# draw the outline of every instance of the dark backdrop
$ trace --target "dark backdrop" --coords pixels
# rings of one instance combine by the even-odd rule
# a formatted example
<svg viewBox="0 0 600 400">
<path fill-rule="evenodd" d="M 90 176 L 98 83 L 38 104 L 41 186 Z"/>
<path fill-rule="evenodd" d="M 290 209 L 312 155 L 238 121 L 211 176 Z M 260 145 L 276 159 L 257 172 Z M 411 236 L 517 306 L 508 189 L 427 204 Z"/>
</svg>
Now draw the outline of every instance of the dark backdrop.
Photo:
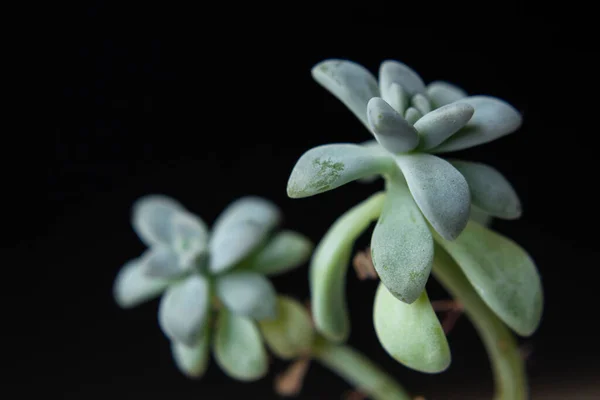
<svg viewBox="0 0 600 400">
<path fill-rule="evenodd" d="M 309 68 L 327 57 L 349 58 L 376 72 L 381 59 L 394 58 L 411 65 L 428 82 L 437 78 L 454 82 L 472 94 L 490 94 L 507 100 L 524 114 L 524 126 L 515 134 L 457 155 L 493 165 L 510 179 L 522 199 L 525 213 L 520 221 L 499 221 L 493 226 L 525 247 L 537 262 L 545 285 L 546 309 L 540 331 L 526 342 L 534 349 L 527 366 L 535 388 L 551 383 L 569 385 L 597 374 L 594 327 L 597 255 L 597 198 L 590 189 L 596 185 L 592 135 L 586 121 L 596 116 L 588 107 L 588 84 L 597 75 L 587 51 L 587 24 L 567 25 L 586 13 L 528 9 L 507 3 L 492 3 L 474 8 L 428 7 L 415 11 L 400 3 L 388 8 L 373 3 L 341 6 L 325 11 L 322 4 L 288 3 L 284 6 L 227 4 L 217 10 L 204 5 L 122 5 L 103 1 L 56 9 L 49 19 L 55 29 L 39 33 L 52 35 L 47 58 L 41 60 L 52 88 L 44 106 L 54 112 L 43 133 L 43 146 L 33 146 L 31 156 L 38 168 L 34 180 L 22 186 L 13 208 L 21 206 L 36 224 L 22 223 L 20 212 L 10 213 L 17 223 L 9 249 L 25 263 L 31 290 L 44 298 L 36 306 L 34 328 L 17 334 L 30 343 L 18 360 L 31 372 L 33 365 L 62 398 L 226 398 L 240 393 L 253 398 L 274 398 L 271 379 L 286 365 L 276 360 L 267 378 L 249 385 L 228 379 L 213 362 L 203 381 L 186 380 L 171 362 L 169 347 L 156 322 L 156 301 L 129 311 L 120 310 L 110 297 L 113 280 L 122 263 L 144 250 L 128 223 L 133 200 L 148 193 L 169 194 L 211 223 L 225 205 L 241 195 L 254 194 L 270 198 L 286 212 L 285 227 L 297 230 L 318 241 L 337 216 L 382 186 L 353 183 L 331 192 L 301 200 L 287 199 L 285 188 L 290 171 L 301 153 L 321 143 L 365 141 L 370 135 L 342 104 L 312 80 Z M 374 359 L 415 393 L 467 392 L 472 387 L 490 390 L 492 383 L 485 352 L 467 320 L 462 318 L 449 337 L 454 364 L 442 375 L 426 375 L 412 372 L 392 361 L 378 344 L 372 326 L 371 311 L 375 282 L 360 282 L 350 273 L 347 288 L 353 327 L 350 343 Z M 338 398 L 350 387 L 326 369 L 312 365 L 302 398 Z M 306 266 L 275 280 L 279 290 L 305 300 L 308 296 Z M 444 292 L 431 281 L 432 297 L 443 298 Z M 362 248 L 368 244 L 367 234 L 357 244 Z"/>
</svg>

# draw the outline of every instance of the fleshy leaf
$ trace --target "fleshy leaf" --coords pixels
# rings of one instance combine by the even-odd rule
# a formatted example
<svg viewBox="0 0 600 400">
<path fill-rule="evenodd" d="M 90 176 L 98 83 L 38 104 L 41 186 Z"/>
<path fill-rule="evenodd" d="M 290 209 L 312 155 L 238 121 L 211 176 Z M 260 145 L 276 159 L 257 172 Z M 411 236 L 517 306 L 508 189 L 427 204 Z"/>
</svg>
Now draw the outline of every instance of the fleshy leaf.
<svg viewBox="0 0 600 400">
<path fill-rule="evenodd" d="M 198 256 L 202 254 L 207 250 L 208 232 L 207 226 L 200 218 L 193 214 L 188 212 L 179 212 L 174 215 L 172 219 L 173 235 L 173 247 L 178 253 L 180 257 L 180 263 L 183 269 L 187 270 L 192 267 L 194 262 Z"/>
<path fill-rule="evenodd" d="M 507 179 L 498 171 L 494 168 L 486 164 L 456 160 L 449 160 L 452 165 L 465 177 L 470 189 L 472 203 L 494 217 L 506 219 L 515 219 L 520 217 L 522 212 L 521 204 L 517 194 Z"/>
<path fill-rule="evenodd" d="M 277 275 L 285 272 L 304 264 L 309 258 L 313 249 L 313 244 L 307 237 L 296 232 L 288 230 L 284 230 L 277 233 L 262 249 L 247 260 L 243 262 L 243 269 L 265 275 Z"/>
<path fill-rule="evenodd" d="M 113 288 L 113 295 L 117 304 L 122 308 L 131 308 L 157 297 L 165 290 L 169 283 L 169 281 L 161 279 L 148 277 L 145 273 L 141 263 L 141 259 L 138 258 L 130 261 L 123 265 L 116 276 Z"/>
<path fill-rule="evenodd" d="M 427 95 L 431 102 L 434 108 L 438 108 L 448 104 L 452 103 L 461 99 L 467 97 L 467 93 L 460 88 L 454 85 L 447 82 L 439 81 L 434 81 L 429 84 L 426 89 Z"/>
<path fill-rule="evenodd" d="M 452 103 L 430 112 L 415 122 L 414 126 L 420 135 L 419 149 L 428 150 L 437 146 L 446 140 L 464 126 L 471 118 L 474 112 L 474 108 L 465 103 Z"/>
<path fill-rule="evenodd" d="M 395 111 L 404 116 L 404 113 L 409 104 L 409 99 L 406 93 L 400 84 L 392 82 L 388 89 L 384 91 L 382 91 L 381 96 Z"/>
<path fill-rule="evenodd" d="M 423 115 L 417 109 L 413 107 L 409 107 L 406 111 L 405 114 L 405 118 L 408 123 L 412 125 L 414 125 Z"/>
<path fill-rule="evenodd" d="M 461 235 L 454 242 L 447 241 L 436 235 L 436 241 L 445 249 L 461 268 L 481 298 L 509 327 L 522 336 L 529 336 L 537 329 L 542 315 L 543 301 L 542 287 L 538 272 L 533 261 L 524 249 L 511 240 L 471 220 Z"/>
<path fill-rule="evenodd" d="M 386 201 L 381 215 L 374 229 L 371 241 L 371 251 L 373 264 L 382 282 L 394 296 L 406 303 L 413 303 L 421 294 L 429 277 L 433 260 L 433 240 L 427 224 L 414 201 L 408 188 L 399 175 L 388 179 Z"/>
<path fill-rule="evenodd" d="M 384 349 L 397 361 L 410 368 L 424 373 L 438 373 L 444 371 L 451 364 L 451 355 L 447 339 L 436 315 L 429 301 L 426 291 L 422 291 L 420 297 L 412 305 L 400 301 L 390 293 L 384 284 L 380 283 L 375 297 L 373 318 L 377 336 Z"/>
<path fill-rule="evenodd" d="M 180 259 L 177 253 L 170 248 L 158 245 L 147 250 L 142 257 L 141 262 L 141 266 L 146 276 L 154 278 L 175 278 L 182 275 L 185 271 L 180 267 Z"/>
<path fill-rule="evenodd" d="M 397 162 L 405 177 L 413 197 L 421 210 L 434 229 L 443 237 L 449 240 L 455 239 L 462 231 L 466 225 L 469 218 L 470 208 L 470 196 L 468 184 L 463 176 L 448 162 L 438 157 L 428 154 L 411 154 L 409 155 L 400 155 L 396 157 Z"/>
<path fill-rule="evenodd" d="M 427 98 L 422 94 L 418 93 L 419 94 L 414 95 L 411 101 L 412 106 L 418 110 L 423 116 L 431 111 L 431 106 Z"/>
<path fill-rule="evenodd" d="M 235 201 L 228 206 L 216 220 L 209 243 L 210 256 L 209 269 L 214 273 L 220 273 L 233 267 L 258 246 L 266 240 L 268 234 L 279 223 L 281 216 L 279 209 L 271 202 L 263 198 L 252 196 L 246 196 Z"/>
<path fill-rule="evenodd" d="M 209 364 L 210 346 L 210 334 L 209 323 L 206 323 L 201 337 L 196 343 L 190 346 L 174 341 L 171 344 L 171 350 L 176 365 L 182 373 L 191 378 L 199 378 L 203 376 Z"/>
<path fill-rule="evenodd" d="M 172 230 L 171 219 L 174 214 L 181 211 L 185 211 L 185 209 L 180 203 L 173 199 L 163 195 L 148 195 L 136 200 L 132 208 L 132 225 L 134 230 L 142 241 L 148 246 L 159 244 L 170 245 L 172 238 Z"/>
<path fill-rule="evenodd" d="M 266 375 L 268 368 L 268 363 L 267 354 L 260 335 L 260 331 L 250 319 L 222 310 L 219 314 L 217 320 L 213 350 L 216 361 L 226 374 L 235 379 L 243 381 L 253 381 L 261 378 Z"/>
<path fill-rule="evenodd" d="M 294 299 L 286 296 L 279 296 L 277 300 L 277 318 L 273 320 L 259 321 L 259 327 L 267 344 L 276 355 L 284 359 L 290 359 L 305 354 L 309 354 L 312 344 L 314 336 L 314 332 L 311 319 L 306 309 Z"/>
<path fill-rule="evenodd" d="M 330 228 L 317 247 L 310 264 L 309 277 L 311 296 L 312 313 L 316 328 L 329 340 L 342 343 L 348 336 L 350 327 L 345 292 L 345 285 L 346 275 L 354 242 L 372 222 L 379 217 L 385 197 L 384 193 L 378 193 L 344 213 Z"/>
<path fill-rule="evenodd" d="M 331 59 L 322 62 L 313 67 L 311 72 L 314 79 L 322 86 L 328 90 L 351 110 L 366 126 L 367 124 L 366 108 L 368 101 L 372 98 L 380 95 L 376 79 L 367 69 L 360 65 L 351 61 L 346 60 Z"/>
<path fill-rule="evenodd" d="M 521 126 L 522 118 L 520 114 L 516 109 L 506 102 L 497 98 L 486 96 L 472 96 L 459 100 L 458 103 L 465 103 L 471 105 L 475 110 L 471 119 L 465 127 L 439 146 L 431 151 L 437 153 L 455 151 L 471 147 L 490 142 L 515 131 Z"/>
<path fill-rule="evenodd" d="M 411 125 L 395 110 L 382 98 L 376 97 L 370 100 L 367 107 L 367 112 L 369 127 L 377 140 L 384 148 L 393 153 L 401 153 L 413 150 L 417 145 L 419 141 L 419 135 L 415 128 Z"/>
<path fill-rule="evenodd" d="M 470 219 L 484 226 L 489 227 L 493 221 L 493 217 L 488 214 L 482 210 L 472 204 L 471 206 L 471 210 Z"/>
<path fill-rule="evenodd" d="M 162 298 L 159 306 L 158 317 L 161 328 L 167 337 L 172 340 L 191 346 L 195 344 L 201 335 L 206 321 L 209 309 L 209 282 L 201 275 L 194 274 L 182 281 L 168 288 L 168 289 Z"/>
<path fill-rule="evenodd" d="M 274 287 L 268 279 L 257 273 L 243 271 L 227 273 L 217 278 L 216 283 L 216 293 L 225 306 L 234 313 L 256 319 L 271 319 L 275 317 L 276 309 L 276 293 Z"/>
<path fill-rule="evenodd" d="M 401 86 L 408 96 L 410 99 L 417 93 L 425 93 L 425 86 L 420 76 L 416 72 L 406 65 L 400 62 L 393 60 L 386 60 L 380 65 L 379 76 L 379 84 L 382 92 L 387 91 L 391 84 L 395 82 Z"/>
<path fill-rule="evenodd" d="M 316 147 L 305 152 L 296 163 L 287 184 L 287 195 L 292 198 L 303 198 L 334 189 L 347 183 L 368 176 L 384 173 L 393 168 L 394 161 L 390 156 L 356 144 L 329 144 Z"/>
</svg>

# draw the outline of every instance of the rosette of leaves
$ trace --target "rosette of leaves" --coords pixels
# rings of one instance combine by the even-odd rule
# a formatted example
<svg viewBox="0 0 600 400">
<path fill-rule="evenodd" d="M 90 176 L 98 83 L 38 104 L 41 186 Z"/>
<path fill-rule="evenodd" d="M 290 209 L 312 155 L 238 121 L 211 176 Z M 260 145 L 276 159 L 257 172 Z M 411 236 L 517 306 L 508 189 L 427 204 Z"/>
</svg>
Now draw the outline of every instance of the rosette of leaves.
<svg viewBox="0 0 600 400">
<path fill-rule="evenodd" d="M 312 252 L 312 243 L 301 234 L 287 230 L 276 231 L 282 217 L 279 209 L 272 203 L 262 198 L 250 196 L 238 199 L 228 206 L 216 220 L 210 233 L 205 223 L 175 200 L 161 195 L 149 195 L 138 200 L 133 206 L 132 224 L 135 231 L 148 248 L 141 256 L 126 263 L 119 272 L 114 283 L 114 296 L 119 306 L 129 308 L 162 295 L 158 311 L 158 322 L 163 332 L 170 341 L 174 360 L 179 369 L 187 376 L 197 378 L 203 375 L 208 365 L 210 348 L 219 366 L 230 376 L 241 381 L 257 380 L 266 374 L 268 365 L 264 341 L 291 354 L 298 351 L 310 340 L 298 341 L 288 340 L 274 328 L 286 321 L 299 319 L 288 315 L 298 313 L 288 299 L 277 295 L 274 287 L 267 277 L 287 271 L 304 263 Z"/>
<path fill-rule="evenodd" d="M 515 219 L 521 216 L 521 206 L 517 194 L 502 174 L 492 167 L 484 164 L 457 160 L 444 160 L 435 154 L 468 148 L 494 140 L 515 131 L 521 124 L 521 115 L 508 103 L 490 96 L 470 96 L 454 85 L 440 81 L 425 85 L 417 73 L 402 63 L 389 60 L 381 64 L 378 81 L 367 69 L 353 62 L 344 60 L 326 60 L 312 69 L 313 78 L 345 104 L 376 138 L 363 144 L 340 143 L 318 146 L 304 153 L 293 167 L 286 191 L 291 198 L 302 198 L 334 189 L 352 181 L 380 176 L 385 179 L 386 190 L 352 209 L 339 218 L 318 246 L 311 262 L 310 277 L 313 313 L 317 328 L 331 340 L 345 341 L 350 330 L 344 290 L 345 276 L 354 241 L 373 221 L 377 222 L 371 238 L 372 261 L 381 281 L 375 301 L 374 322 L 381 343 L 396 359 L 413 368 L 428 372 L 444 370 L 451 360 L 445 336 L 424 290 L 434 262 L 434 240 L 451 254 L 487 305 L 518 334 L 529 335 L 537 328 L 541 314 L 541 285 L 535 265 L 525 251 L 513 242 L 470 219 L 481 221 L 491 217 Z"/>
</svg>

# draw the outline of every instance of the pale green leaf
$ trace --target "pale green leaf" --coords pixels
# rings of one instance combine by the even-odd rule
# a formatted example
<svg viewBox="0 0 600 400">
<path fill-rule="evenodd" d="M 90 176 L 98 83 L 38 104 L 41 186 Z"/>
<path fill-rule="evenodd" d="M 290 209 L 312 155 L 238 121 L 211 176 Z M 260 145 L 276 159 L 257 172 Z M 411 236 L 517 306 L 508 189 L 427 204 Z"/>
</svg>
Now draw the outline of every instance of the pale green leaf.
<svg viewBox="0 0 600 400">
<path fill-rule="evenodd" d="M 388 89 L 384 91 L 382 91 L 381 96 L 395 111 L 403 116 L 409 104 L 410 100 L 401 85 L 395 82 L 392 82 Z"/>
<path fill-rule="evenodd" d="M 203 376 L 208 366 L 210 357 L 210 334 L 209 323 L 206 323 L 202 335 L 197 342 L 190 346 L 175 341 L 171 342 L 171 350 L 176 365 L 183 374 L 191 378 L 199 378 Z"/>
<path fill-rule="evenodd" d="M 428 113 L 415 122 L 414 126 L 420 136 L 419 149 L 428 150 L 435 147 L 440 144 L 455 133 L 467 123 L 474 113 L 474 109 L 470 105 L 463 103 L 453 103 L 442 107 Z"/>
<path fill-rule="evenodd" d="M 140 258 L 126 262 L 119 271 L 115 279 L 113 287 L 113 295 L 117 304 L 122 308 L 131 308 L 157 297 L 166 289 L 169 284 L 168 280 L 150 277 L 146 275 Z"/>
<path fill-rule="evenodd" d="M 428 99 L 422 94 L 418 93 L 418 94 L 414 95 L 412 99 L 411 100 L 411 105 L 416 109 L 423 115 L 429 113 L 432 109 Z"/>
<path fill-rule="evenodd" d="M 467 93 L 460 88 L 454 85 L 447 82 L 439 81 L 434 81 L 429 84 L 426 89 L 427 95 L 431 102 L 434 108 L 438 108 L 448 104 L 452 103 L 461 99 L 467 97 Z"/>
<path fill-rule="evenodd" d="M 160 245 L 156 245 L 146 251 L 141 258 L 141 267 L 143 270 L 145 275 L 152 278 L 172 279 L 180 276 L 186 272 L 180 265 L 180 257 L 173 249 Z"/>
<path fill-rule="evenodd" d="M 382 93 L 386 92 L 390 87 L 392 83 L 396 83 L 400 85 L 409 97 L 411 98 L 418 93 L 425 93 L 425 86 L 420 76 L 416 72 L 406 65 L 400 62 L 393 60 L 387 60 L 381 63 L 379 71 L 379 81 L 380 89 Z"/>
<path fill-rule="evenodd" d="M 307 237 L 299 233 L 288 230 L 283 230 L 274 235 L 266 245 L 255 254 L 243 262 L 242 269 L 266 275 L 278 275 L 295 268 L 307 262 L 313 249 L 313 244 Z"/>
<path fill-rule="evenodd" d="M 371 131 L 377 140 L 384 148 L 393 153 L 401 153 L 411 151 L 418 145 L 419 139 L 419 135 L 415 128 L 410 124 L 382 98 L 374 97 L 369 102 L 367 108 L 368 123 Z"/>
<path fill-rule="evenodd" d="M 471 206 L 471 210 L 470 219 L 484 226 L 489 227 L 493 221 L 493 217 L 488 214 L 482 210 L 472 204 Z"/>
<path fill-rule="evenodd" d="M 225 306 L 234 313 L 256 319 L 271 319 L 275 317 L 276 311 L 276 291 L 272 284 L 267 278 L 260 274 L 254 272 L 240 271 L 234 271 L 216 278 L 216 294 Z"/>
<path fill-rule="evenodd" d="M 156 194 L 142 197 L 135 202 L 132 208 L 132 225 L 134 230 L 142 241 L 149 246 L 160 244 L 169 245 L 172 241 L 172 227 L 171 220 L 172 216 L 178 212 L 185 211 L 185 209 L 180 203 L 173 199 L 163 195 Z"/>
<path fill-rule="evenodd" d="M 206 225 L 200 218 L 193 214 L 188 212 L 178 212 L 172 218 L 172 247 L 178 254 L 180 258 L 179 261 L 182 269 L 187 270 L 194 268 L 197 258 L 207 251 L 208 243 L 208 229 Z"/>
<path fill-rule="evenodd" d="M 406 110 L 405 114 L 405 118 L 408 123 L 412 125 L 413 125 L 421 118 L 422 118 L 423 114 L 415 108 L 414 107 L 410 107 Z"/>
</svg>

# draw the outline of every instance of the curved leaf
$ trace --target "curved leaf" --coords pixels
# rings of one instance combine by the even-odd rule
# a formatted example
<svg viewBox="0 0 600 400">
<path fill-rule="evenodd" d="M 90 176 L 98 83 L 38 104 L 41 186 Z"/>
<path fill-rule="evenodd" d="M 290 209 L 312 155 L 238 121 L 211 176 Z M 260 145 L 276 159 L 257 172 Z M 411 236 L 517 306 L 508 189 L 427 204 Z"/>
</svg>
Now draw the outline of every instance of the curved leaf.
<svg viewBox="0 0 600 400">
<path fill-rule="evenodd" d="M 216 283 L 216 294 L 227 308 L 231 311 L 237 314 L 250 317 L 254 319 L 271 319 L 275 317 L 276 311 L 276 292 L 271 282 L 263 276 L 257 273 L 243 271 L 227 273 L 217 278 Z"/>
<path fill-rule="evenodd" d="M 374 229 L 371 241 L 371 251 L 373 264 L 382 282 L 394 296 L 406 303 L 413 303 L 421 294 L 429 277 L 433 260 L 433 239 L 428 226 L 402 178 L 398 176 L 389 178 L 387 184 L 385 204 L 381 215 Z"/>
<path fill-rule="evenodd" d="M 309 259 L 313 248 L 312 242 L 305 236 L 299 233 L 288 230 L 284 230 L 277 233 L 260 251 L 249 258 L 248 260 L 243 262 L 243 269 L 265 275 L 277 275 L 286 272 L 303 264 Z"/>
<path fill-rule="evenodd" d="M 201 335 L 204 327 L 209 310 L 210 303 L 209 282 L 203 276 L 197 275 L 191 275 L 183 281 L 175 284 L 169 288 L 161 299 L 159 306 L 158 315 L 159 325 L 167 337 L 172 340 L 191 346 L 195 344 Z"/>
<path fill-rule="evenodd" d="M 392 158 L 387 154 L 376 152 L 366 147 L 353 144 L 330 144 L 316 147 L 305 152 L 296 163 L 287 184 L 287 195 L 292 198 L 301 198 L 310 196 L 336 188 L 354 180 L 375 174 L 382 174 L 394 167 Z"/>
<path fill-rule="evenodd" d="M 189 270 L 193 268 L 196 260 L 200 255 L 207 251 L 208 233 L 208 229 L 206 225 L 200 218 L 193 214 L 188 212 L 178 212 L 172 218 L 172 237 L 173 241 L 172 245 L 175 250 L 179 254 L 181 267 L 185 270 Z"/>
<path fill-rule="evenodd" d="M 413 125 L 423 116 L 421 112 L 416 109 L 416 108 L 411 106 L 406 110 L 405 114 L 405 118 L 408 123 L 412 125 Z"/>
<path fill-rule="evenodd" d="M 171 344 L 171 350 L 176 365 L 183 374 L 191 378 L 199 378 L 203 376 L 209 364 L 209 355 L 210 333 L 209 324 L 205 323 L 204 332 L 200 338 L 194 345 L 190 346 L 174 341 Z"/>
<path fill-rule="evenodd" d="M 467 93 L 460 88 L 454 85 L 447 82 L 439 81 L 434 81 L 429 84 L 426 89 L 427 95 L 431 102 L 434 108 L 438 108 L 448 104 L 452 103 L 461 99 L 467 97 Z"/>
<path fill-rule="evenodd" d="M 311 319 L 306 309 L 294 299 L 286 296 L 278 296 L 277 303 L 277 317 L 273 320 L 259 321 L 259 327 L 267 344 L 276 355 L 284 359 L 289 359 L 305 354 L 309 354 L 314 337 L 314 332 Z"/>
<path fill-rule="evenodd" d="M 392 82 L 388 89 L 384 92 L 381 93 L 381 98 L 387 102 L 393 109 L 401 115 L 405 115 L 404 114 L 410 102 L 408 96 L 400 84 Z"/>
<path fill-rule="evenodd" d="M 427 114 L 428 113 L 432 110 L 429 101 L 423 94 L 418 93 L 416 94 L 415 94 L 411 100 L 411 105 L 416 109 L 423 115 Z"/>
<path fill-rule="evenodd" d="M 226 374 L 233 378 L 242 381 L 253 381 L 261 378 L 266 375 L 268 368 L 268 363 L 267 354 L 262 341 L 259 330 L 250 319 L 222 310 L 218 315 L 215 331 L 215 339 L 213 345 L 213 350 L 216 361 Z"/>
<path fill-rule="evenodd" d="M 411 125 L 395 110 L 386 102 L 382 98 L 374 97 L 369 102 L 367 108 L 367 114 L 369 127 L 377 140 L 384 148 L 393 153 L 398 153 L 407 152 L 414 149 L 418 145 L 419 139 L 419 135 L 415 128 Z"/>
<path fill-rule="evenodd" d="M 400 301 L 389 292 L 383 283 L 380 283 L 375 297 L 373 318 L 377 336 L 384 349 L 397 361 L 410 368 L 424 373 L 438 373 L 444 371 L 451 364 L 451 355 L 447 339 L 436 315 L 429 301 L 426 291 L 422 292 L 419 298 L 412 305 Z"/>
<path fill-rule="evenodd" d="M 484 301 L 509 327 L 522 336 L 529 336 L 537 329 L 542 315 L 543 301 L 542 287 L 539 275 L 534 262 L 526 252 L 513 241 L 476 223 L 471 220 L 461 235 L 455 241 L 449 242 L 436 235 L 436 241 L 445 249 L 461 268 L 477 292 Z"/>
<path fill-rule="evenodd" d="M 473 204 L 494 217 L 506 219 L 515 219 L 521 217 L 522 209 L 518 196 L 512 186 L 502 174 L 492 167 L 485 164 L 479 163 L 456 160 L 448 160 L 465 178 L 469 186 L 471 196 L 471 200 Z"/>
<path fill-rule="evenodd" d="M 420 76 L 416 72 L 406 65 L 400 62 L 393 60 L 387 60 L 381 63 L 379 71 L 379 83 L 382 94 L 387 92 L 393 82 L 400 85 L 409 97 L 411 98 L 418 93 L 425 93 L 425 86 Z"/>
<path fill-rule="evenodd" d="M 433 148 L 441 143 L 460 129 L 467 123 L 474 113 L 474 109 L 470 105 L 463 103 L 453 103 L 442 107 L 430 112 L 415 122 L 414 126 L 420 136 L 419 148 L 425 150 Z"/>
<path fill-rule="evenodd" d="M 488 214 L 482 210 L 472 204 L 471 209 L 470 220 L 472 220 L 484 226 L 489 227 L 493 221 L 493 217 Z"/>
<path fill-rule="evenodd" d="M 467 148 L 490 142 L 515 131 L 522 125 L 522 118 L 520 114 L 516 109 L 506 102 L 500 99 L 488 96 L 471 96 L 457 101 L 460 103 L 465 103 L 471 105 L 475 110 L 474 114 L 466 126 L 440 145 L 432 150 L 432 152 L 439 153 L 461 150 Z"/>
<path fill-rule="evenodd" d="M 148 246 L 159 244 L 170 244 L 172 240 L 172 233 L 171 218 L 175 213 L 185 211 L 185 209 L 180 203 L 173 199 L 163 195 L 154 194 L 145 196 L 135 201 L 132 210 L 132 225 L 134 230 L 142 241 Z"/>
<path fill-rule="evenodd" d="M 272 229 L 277 226 L 282 216 L 276 205 L 265 199 L 254 196 L 247 196 L 239 199 L 230 204 L 215 221 L 212 235 L 209 242 L 210 257 L 209 268 L 213 273 L 220 273 L 233 267 L 264 241 Z"/>
<path fill-rule="evenodd" d="M 122 308 L 131 308 L 157 297 L 166 289 L 170 282 L 167 280 L 149 277 L 145 274 L 140 258 L 131 260 L 121 267 L 115 279 L 113 287 L 113 295 L 117 304 Z"/>
<path fill-rule="evenodd" d="M 367 69 L 358 64 L 348 60 L 330 59 L 322 62 L 313 67 L 311 72 L 314 79 L 322 86 L 328 90 L 343 103 L 367 126 L 367 122 L 366 109 L 368 101 L 372 98 L 380 95 L 376 79 Z"/>
<path fill-rule="evenodd" d="M 470 208 L 470 196 L 468 184 L 463 176 L 448 162 L 438 157 L 427 154 L 396 155 L 397 162 L 405 177 L 411 192 L 420 209 L 436 231 L 446 239 L 453 240 L 460 234 L 466 225 L 469 218 Z"/>
<path fill-rule="evenodd" d="M 318 245 L 311 261 L 309 271 L 309 280 L 311 292 L 311 299 L 312 313 L 316 328 L 329 340 L 337 342 L 344 341 L 349 333 L 349 320 L 345 292 L 346 274 L 354 242 L 370 224 L 373 221 L 379 217 L 385 197 L 384 193 L 378 193 L 344 213 L 331 227 Z"/>
<path fill-rule="evenodd" d="M 175 251 L 168 247 L 157 245 L 147 250 L 143 255 L 140 264 L 146 276 L 153 278 L 176 278 L 187 272 L 181 267 L 179 255 Z"/>
</svg>

